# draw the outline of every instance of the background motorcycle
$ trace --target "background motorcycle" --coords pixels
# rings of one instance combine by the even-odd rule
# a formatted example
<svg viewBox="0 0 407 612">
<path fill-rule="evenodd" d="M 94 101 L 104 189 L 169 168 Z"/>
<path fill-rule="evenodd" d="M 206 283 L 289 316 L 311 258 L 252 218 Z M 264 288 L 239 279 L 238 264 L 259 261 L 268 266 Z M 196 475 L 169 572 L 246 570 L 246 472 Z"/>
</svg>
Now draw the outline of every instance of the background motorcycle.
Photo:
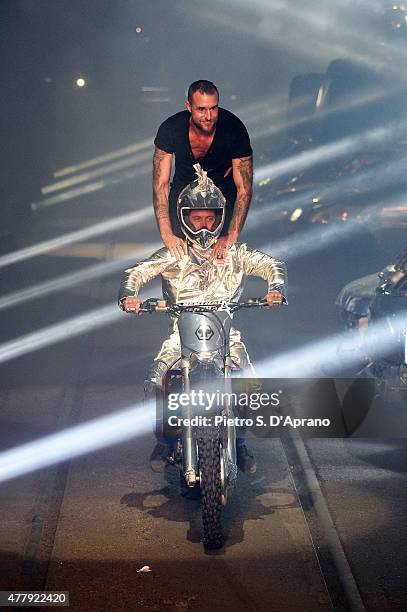
<svg viewBox="0 0 407 612">
<path fill-rule="evenodd" d="M 341 317 L 348 328 L 354 331 L 358 330 L 359 337 L 360 365 L 357 374 L 361 377 L 370 377 L 376 380 L 376 395 L 387 401 L 400 400 L 400 394 L 407 394 L 407 275 L 403 274 L 397 282 L 390 282 L 388 278 L 377 288 L 377 275 L 372 275 L 350 284 L 340 295 L 337 302 L 341 307 Z M 352 294 L 352 287 L 356 288 Z"/>
<path fill-rule="evenodd" d="M 407 277 L 405 274 L 399 282 L 391 286 L 384 286 L 377 289 L 369 308 L 369 324 L 374 330 L 376 325 L 380 325 L 380 336 L 385 336 L 384 349 L 380 350 L 381 341 L 376 338 L 376 332 L 369 334 L 366 349 L 368 355 L 374 354 L 367 368 L 378 381 L 378 390 L 386 400 L 397 401 L 401 398 L 407 399 Z"/>
</svg>

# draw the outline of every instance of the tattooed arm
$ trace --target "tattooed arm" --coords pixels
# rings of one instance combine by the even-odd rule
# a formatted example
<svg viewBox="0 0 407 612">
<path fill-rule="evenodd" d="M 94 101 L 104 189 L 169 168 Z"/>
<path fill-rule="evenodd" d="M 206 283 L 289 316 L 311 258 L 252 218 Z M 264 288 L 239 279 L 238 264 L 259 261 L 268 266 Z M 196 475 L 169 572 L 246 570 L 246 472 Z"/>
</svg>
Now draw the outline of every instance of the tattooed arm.
<svg viewBox="0 0 407 612">
<path fill-rule="evenodd" d="M 229 229 L 229 234 L 239 235 L 243 227 L 248 211 L 252 195 L 253 181 L 253 161 L 251 156 L 232 160 L 233 177 L 237 190 L 237 195 L 232 218 Z"/>
<path fill-rule="evenodd" d="M 153 158 L 153 197 L 154 211 L 158 227 L 162 240 L 173 256 L 180 259 L 186 251 L 186 244 L 184 240 L 174 235 L 172 230 L 169 213 L 169 183 L 171 174 L 172 158 L 172 154 L 166 152 L 156 147 Z"/>
<path fill-rule="evenodd" d="M 251 156 L 247 157 L 232 159 L 233 178 L 237 189 L 237 195 L 233 211 L 233 214 L 228 231 L 228 235 L 220 238 L 216 243 L 213 250 L 214 257 L 221 257 L 225 252 L 237 239 L 243 227 L 248 211 L 252 195 L 253 177 L 253 161 Z"/>
</svg>

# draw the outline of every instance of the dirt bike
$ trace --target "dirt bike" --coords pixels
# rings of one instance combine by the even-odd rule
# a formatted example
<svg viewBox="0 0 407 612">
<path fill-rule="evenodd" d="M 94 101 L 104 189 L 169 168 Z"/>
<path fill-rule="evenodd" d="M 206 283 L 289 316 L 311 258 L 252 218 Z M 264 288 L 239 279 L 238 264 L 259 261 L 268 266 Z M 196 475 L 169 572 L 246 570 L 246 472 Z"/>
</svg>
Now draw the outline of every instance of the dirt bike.
<svg viewBox="0 0 407 612">
<path fill-rule="evenodd" d="M 181 490 L 186 496 L 201 497 L 203 529 L 203 544 L 206 549 L 218 549 L 224 544 L 221 520 L 221 511 L 235 485 L 237 476 L 236 432 L 233 420 L 234 408 L 230 400 L 232 387 L 231 382 L 232 371 L 239 368 L 230 358 L 229 339 L 233 312 L 246 308 L 263 308 L 268 304 L 262 299 L 251 299 L 242 303 L 167 304 L 161 299 L 149 299 L 140 306 L 140 312 L 154 312 L 167 313 L 177 318 L 181 349 L 181 358 L 171 365 L 164 376 L 162 393 L 164 397 L 175 390 L 190 394 L 193 389 L 207 389 L 209 385 L 220 387 L 227 399 L 211 411 L 212 416 L 226 417 L 221 424 L 194 426 L 190 425 L 194 412 L 190 403 L 182 408 L 182 425 L 174 438 L 173 448 L 170 458 L 171 463 L 180 468 Z"/>
<path fill-rule="evenodd" d="M 364 333 L 358 334 L 358 317 L 344 309 L 341 315 L 346 327 L 359 338 L 360 365 L 356 376 L 374 379 L 375 383 L 375 396 L 380 398 L 385 402 L 406 401 L 407 395 L 407 276 L 405 275 L 396 283 L 385 283 L 378 288 L 374 288 L 376 275 L 372 275 L 372 280 L 366 277 L 373 286 L 361 296 L 355 295 L 355 301 L 359 300 L 358 307 L 361 314 L 368 322 Z"/>
<path fill-rule="evenodd" d="M 369 365 L 369 370 L 378 381 L 377 390 L 385 400 L 398 401 L 402 398 L 405 403 L 407 396 L 407 276 L 404 276 L 398 283 L 389 289 L 377 290 L 375 295 L 370 305 L 369 324 L 374 325 L 379 322 L 382 328 L 381 335 L 385 337 L 385 346 L 382 351 L 378 351 L 374 332 L 367 344 L 367 353 L 373 353 L 374 357 Z"/>
</svg>

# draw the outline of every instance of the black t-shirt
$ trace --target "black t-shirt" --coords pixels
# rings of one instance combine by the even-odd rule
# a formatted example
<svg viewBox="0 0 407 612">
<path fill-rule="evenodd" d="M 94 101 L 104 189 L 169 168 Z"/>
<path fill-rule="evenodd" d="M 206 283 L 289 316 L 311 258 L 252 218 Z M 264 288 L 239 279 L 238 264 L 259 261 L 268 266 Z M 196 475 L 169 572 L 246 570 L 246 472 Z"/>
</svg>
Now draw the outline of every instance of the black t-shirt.
<svg viewBox="0 0 407 612">
<path fill-rule="evenodd" d="M 185 186 L 197 178 L 193 166 L 197 161 L 223 193 L 227 201 L 233 205 L 236 198 L 236 190 L 231 169 L 233 158 L 252 156 L 252 150 L 248 133 L 242 121 L 232 113 L 223 108 L 219 108 L 218 119 L 215 134 L 211 145 L 204 158 L 200 160 L 195 160 L 189 141 L 189 127 L 190 113 L 186 109 L 170 117 L 162 123 L 158 130 L 154 143 L 159 149 L 175 155 L 175 171 L 171 188 L 170 206 L 172 206 L 175 198 Z"/>
</svg>

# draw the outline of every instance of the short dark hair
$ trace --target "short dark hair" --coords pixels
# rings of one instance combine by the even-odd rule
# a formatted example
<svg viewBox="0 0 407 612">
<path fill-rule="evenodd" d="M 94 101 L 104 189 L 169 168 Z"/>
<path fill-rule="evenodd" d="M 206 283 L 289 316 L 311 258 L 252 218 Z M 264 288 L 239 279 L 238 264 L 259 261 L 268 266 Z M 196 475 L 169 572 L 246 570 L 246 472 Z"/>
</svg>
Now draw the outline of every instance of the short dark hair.
<svg viewBox="0 0 407 612">
<path fill-rule="evenodd" d="M 219 99 L 219 93 L 217 87 L 211 81 L 205 80 L 199 80 L 194 82 L 189 86 L 187 96 L 189 102 L 192 103 L 192 98 L 194 93 L 198 91 L 202 94 L 217 94 Z"/>
</svg>

